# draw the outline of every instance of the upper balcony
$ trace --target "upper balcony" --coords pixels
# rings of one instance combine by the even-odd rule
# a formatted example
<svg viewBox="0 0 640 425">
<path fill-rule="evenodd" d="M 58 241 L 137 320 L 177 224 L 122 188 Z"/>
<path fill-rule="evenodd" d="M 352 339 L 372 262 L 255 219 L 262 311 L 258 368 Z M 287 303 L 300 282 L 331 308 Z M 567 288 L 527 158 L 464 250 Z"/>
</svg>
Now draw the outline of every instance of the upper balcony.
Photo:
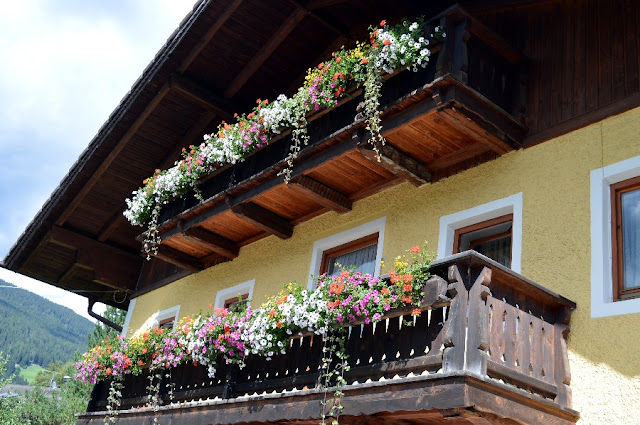
<svg viewBox="0 0 640 425">
<path fill-rule="evenodd" d="M 383 85 L 381 100 L 383 134 L 388 142 L 379 148 L 382 160 L 378 162 L 372 146 L 368 143 L 361 111 L 363 96 L 360 91 L 352 92 L 351 97 L 334 108 L 317 113 L 308 118 L 309 145 L 303 148 L 293 167 L 292 181 L 286 185 L 278 172 L 284 167 L 292 136 L 285 135 L 234 166 L 222 167 L 199 185 L 206 202 L 200 203 L 191 194 L 164 205 L 159 222 L 161 242 L 156 260 L 144 264 L 138 287 L 140 291 L 236 257 L 240 247 L 272 234 L 284 239 L 291 236 L 295 225 L 328 211 L 346 212 L 350 210 L 353 202 L 406 181 L 417 186 L 436 181 L 519 148 L 526 130 L 524 124 L 525 62 L 523 57 L 488 29 L 457 6 L 430 21 L 431 27 L 440 26 L 447 31 L 443 43 L 433 43 L 431 60 L 428 67 L 417 72 L 403 71 L 391 75 Z"/>
<path fill-rule="evenodd" d="M 571 409 L 570 376 L 566 343 L 571 313 L 575 304 L 474 251 L 468 251 L 432 263 L 423 301 L 423 314 L 416 319 L 414 326 L 402 325 L 408 312 L 398 311 L 376 325 L 357 325 L 350 327 L 346 345 L 350 370 L 345 376 L 342 424 L 404 424 L 417 423 L 476 424 L 568 424 L 576 422 L 578 414 Z M 165 376 L 160 389 L 161 405 L 156 413 L 153 408 L 145 408 L 148 380 L 146 376 L 126 376 L 118 420 L 120 424 L 146 423 L 158 414 L 159 423 L 220 424 L 247 423 L 318 423 L 323 393 L 317 386 L 322 353 L 322 342 L 318 335 L 292 338 L 286 353 L 267 361 L 260 357 L 248 357 L 245 369 L 220 365 L 215 379 L 208 378 L 206 367 L 183 363 Z M 79 416 L 77 424 L 103 423 L 109 384 L 103 381 L 95 386 L 87 413 Z M 173 394 L 169 393 L 167 384 L 173 384 Z"/>
</svg>

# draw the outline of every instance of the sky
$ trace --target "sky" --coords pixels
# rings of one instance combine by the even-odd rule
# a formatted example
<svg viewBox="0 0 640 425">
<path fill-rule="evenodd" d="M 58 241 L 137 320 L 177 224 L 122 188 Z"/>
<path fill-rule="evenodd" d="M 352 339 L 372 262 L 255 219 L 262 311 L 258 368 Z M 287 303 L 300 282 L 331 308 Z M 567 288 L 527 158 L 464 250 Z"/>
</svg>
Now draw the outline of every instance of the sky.
<svg viewBox="0 0 640 425">
<path fill-rule="evenodd" d="M 0 259 L 4 258 L 12 246 L 107 118 L 197 0 L 0 0 Z M 86 317 L 87 303 L 85 298 L 0 268 L 0 279 L 11 282 L 70 308 Z"/>
</svg>

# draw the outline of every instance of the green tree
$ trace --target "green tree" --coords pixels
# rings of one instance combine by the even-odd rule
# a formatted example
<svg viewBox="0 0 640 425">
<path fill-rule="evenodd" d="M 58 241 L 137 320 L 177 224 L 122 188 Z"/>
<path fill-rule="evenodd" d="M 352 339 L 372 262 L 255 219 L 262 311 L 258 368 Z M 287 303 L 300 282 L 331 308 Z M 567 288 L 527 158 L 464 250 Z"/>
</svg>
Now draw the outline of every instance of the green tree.
<svg viewBox="0 0 640 425">
<path fill-rule="evenodd" d="M 93 330 L 88 334 L 88 348 L 91 348 L 103 341 L 108 336 L 114 339 L 120 333 L 112 328 L 98 321 L 95 325 Z M 107 306 L 103 317 L 121 326 L 123 326 L 127 311 L 119 309 L 112 306 Z"/>
</svg>

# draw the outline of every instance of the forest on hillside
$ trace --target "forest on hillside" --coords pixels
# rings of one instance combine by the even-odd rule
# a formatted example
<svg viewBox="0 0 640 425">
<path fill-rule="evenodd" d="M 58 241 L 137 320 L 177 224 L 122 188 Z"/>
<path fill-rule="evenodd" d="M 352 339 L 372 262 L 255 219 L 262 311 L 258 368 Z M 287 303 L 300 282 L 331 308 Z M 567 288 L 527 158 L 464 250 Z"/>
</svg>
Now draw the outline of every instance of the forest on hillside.
<svg viewBox="0 0 640 425">
<path fill-rule="evenodd" d="M 94 327 L 93 323 L 66 307 L 54 303 L 42 297 L 4 281 L 0 280 L 0 351 L 9 356 L 6 373 L 11 375 L 14 371 L 14 364 L 25 366 L 34 363 L 45 367 L 51 363 L 58 362 L 66 363 L 74 359 L 74 354 L 78 351 L 85 352 L 87 345 L 87 337 Z"/>
</svg>

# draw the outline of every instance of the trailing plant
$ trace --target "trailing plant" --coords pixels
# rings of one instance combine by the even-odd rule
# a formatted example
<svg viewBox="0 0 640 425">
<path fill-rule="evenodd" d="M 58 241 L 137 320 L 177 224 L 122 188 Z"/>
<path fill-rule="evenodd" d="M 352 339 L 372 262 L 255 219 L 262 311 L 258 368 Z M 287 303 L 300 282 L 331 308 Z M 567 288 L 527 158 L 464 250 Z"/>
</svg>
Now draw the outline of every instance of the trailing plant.
<svg viewBox="0 0 640 425">
<path fill-rule="evenodd" d="M 127 208 L 123 214 L 134 225 L 148 225 L 143 246 L 149 257 L 157 252 L 155 247 L 160 241 L 157 229 L 161 207 L 171 199 L 182 196 L 192 190 L 199 201 L 205 201 L 197 188 L 201 178 L 224 166 L 237 163 L 256 150 L 266 145 L 286 131 L 291 131 L 292 142 L 281 173 L 286 183 L 290 180 L 294 163 L 303 146 L 308 144 L 307 122 L 308 114 L 334 107 L 343 99 L 351 96 L 351 91 L 362 87 L 364 92 L 364 118 L 373 148 L 377 153 L 379 145 L 384 144 L 380 115 L 380 95 L 384 74 L 390 74 L 406 67 L 414 71 L 427 66 L 430 57 L 429 40 L 440 40 L 445 36 L 437 27 L 434 34 L 429 35 L 423 19 L 419 18 L 414 22 L 404 21 L 394 26 L 387 25 L 386 21 L 382 21 L 379 28 L 371 28 L 369 42 L 358 42 L 353 50 L 342 48 L 332 54 L 330 59 L 308 70 L 304 84 L 291 98 L 281 94 L 273 103 L 258 98 L 252 111 L 243 115 L 234 114 L 234 123 L 221 122 L 216 132 L 205 135 L 202 143 L 183 149 L 182 158 L 175 162 L 173 167 L 166 170 L 156 170 L 154 175 L 143 181 L 143 187 L 133 192 L 131 198 L 126 199 Z"/>
<path fill-rule="evenodd" d="M 163 369 L 169 371 L 182 362 L 206 365 L 209 377 L 214 378 L 218 364 L 236 364 L 243 368 L 246 357 L 250 354 L 264 357 L 268 360 L 278 353 L 285 354 L 288 342 L 291 337 L 302 332 L 311 332 L 322 336 L 324 341 L 322 368 L 318 381 L 325 394 L 322 409 L 323 424 L 330 416 L 337 422 L 342 410 L 342 387 L 346 386 L 345 374 L 349 369 L 345 348 L 346 326 L 358 323 L 370 324 L 384 319 L 386 314 L 394 309 L 413 306 L 412 315 L 419 315 L 424 285 L 429 276 L 428 269 L 431 257 L 425 245 L 412 247 L 406 256 L 397 256 L 389 273 L 389 280 L 344 269 L 337 275 L 320 275 L 315 289 L 309 290 L 295 283 L 288 283 L 281 292 L 254 309 L 248 307 L 241 310 L 211 309 L 183 318 L 171 332 L 157 327 L 151 330 L 140 332 L 128 339 L 108 338 L 84 354 L 82 361 L 76 363 L 76 379 L 92 382 L 111 379 L 107 417 L 112 418 L 120 404 L 122 377 L 127 374 L 139 375 L 148 368 L 149 378 L 149 406 L 157 412 Z M 327 400 L 330 388 L 334 388 L 332 401 Z"/>
</svg>

